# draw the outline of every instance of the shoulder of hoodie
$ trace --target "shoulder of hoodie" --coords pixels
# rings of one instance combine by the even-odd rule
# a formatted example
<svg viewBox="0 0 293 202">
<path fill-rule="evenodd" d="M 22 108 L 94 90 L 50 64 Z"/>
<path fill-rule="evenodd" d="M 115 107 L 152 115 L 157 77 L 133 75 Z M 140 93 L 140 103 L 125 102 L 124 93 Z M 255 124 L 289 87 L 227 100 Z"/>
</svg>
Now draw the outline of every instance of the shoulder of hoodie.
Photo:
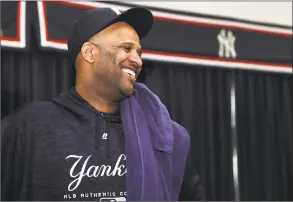
<svg viewBox="0 0 293 202">
<path fill-rule="evenodd" d="M 43 132 L 48 129 L 48 127 L 52 121 L 56 121 L 56 110 L 54 110 L 54 104 L 49 101 L 39 101 L 37 102 L 33 102 L 25 105 L 19 108 L 9 115 L 1 120 L 1 139 L 8 144 L 12 144 L 11 141 L 25 141 L 29 138 L 34 134 L 39 134 L 37 135 L 47 134 Z"/>
<path fill-rule="evenodd" d="M 20 127 L 24 125 L 36 126 L 37 125 L 44 125 L 49 122 L 50 122 L 56 118 L 56 108 L 52 102 L 50 101 L 37 101 L 26 104 L 8 116 L 3 119 L 1 124 L 5 126 L 7 126 L 11 124 L 15 127 Z"/>
</svg>

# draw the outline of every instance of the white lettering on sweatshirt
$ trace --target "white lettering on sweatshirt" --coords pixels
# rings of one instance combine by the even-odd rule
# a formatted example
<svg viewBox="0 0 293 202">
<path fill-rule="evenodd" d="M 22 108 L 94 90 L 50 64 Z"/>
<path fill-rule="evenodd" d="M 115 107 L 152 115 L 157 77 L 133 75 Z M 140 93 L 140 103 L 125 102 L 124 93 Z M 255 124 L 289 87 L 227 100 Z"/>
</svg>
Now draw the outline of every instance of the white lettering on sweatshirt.
<svg viewBox="0 0 293 202">
<path fill-rule="evenodd" d="M 78 165 L 83 157 L 84 156 L 70 155 L 65 158 L 67 159 L 71 158 L 76 159 L 75 163 L 73 164 L 70 170 L 70 177 L 74 178 L 74 179 L 68 186 L 68 191 L 73 191 L 78 188 L 84 176 L 85 177 L 90 177 L 88 178 L 94 177 L 96 178 L 100 176 L 121 176 L 125 175 L 127 171 L 125 166 L 122 161 L 125 163 L 126 157 L 123 153 L 118 158 L 115 165 L 113 169 L 110 165 L 105 165 L 95 166 L 93 165 L 88 167 L 88 162 L 91 157 L 91 155 L 87 157 L 85 161 L 83 163 L 81 170 L 76 170 L 77 165 Z M 78 174 L 73 174 L 76 173 Z"/>
</svg>

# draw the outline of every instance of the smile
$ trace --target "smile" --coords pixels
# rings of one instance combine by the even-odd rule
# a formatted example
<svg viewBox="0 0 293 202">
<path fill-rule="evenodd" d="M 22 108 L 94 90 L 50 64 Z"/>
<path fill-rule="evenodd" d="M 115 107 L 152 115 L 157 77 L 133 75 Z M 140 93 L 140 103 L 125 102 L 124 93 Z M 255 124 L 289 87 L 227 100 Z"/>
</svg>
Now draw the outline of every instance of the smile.
<svg viewBox="0 0 293 202">
<path fill-rule="evenodd" d="M 136 73 L 132 70 L 124 68 L 123 70 L 122 68 L 122 71 L 130 76 L 134 79 L 136 78 Z"/>
</svg>

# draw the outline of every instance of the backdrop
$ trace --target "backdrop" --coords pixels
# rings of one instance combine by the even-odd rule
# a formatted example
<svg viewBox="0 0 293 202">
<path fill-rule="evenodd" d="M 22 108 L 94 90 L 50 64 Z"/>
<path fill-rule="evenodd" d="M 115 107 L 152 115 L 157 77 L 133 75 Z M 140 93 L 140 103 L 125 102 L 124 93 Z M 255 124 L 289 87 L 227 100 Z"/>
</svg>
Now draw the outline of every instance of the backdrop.
<svg viewBox="0 0 293 202">
<path fill-rule="evenodd" d="M 195 14 L 190 14 L 150 8 L 155 15 L 155 23 L 148 37 L 142 41 L 144 51 L 144 66 L 138 81 L 143 82 L 155 93 L 159 96 L 168 109 L 172 118 L 187 129 L 191 137 L 191 156 L 193 165 L 200 175 L 201 181 L 205 187 L 207 200 L 237 200 L 239 191 L 241 200 L 293 200 L 293 177 L 292 82 L 292 27 L 288 27 L 247 22 L 233 19 L 222 19 Z M 1 27 L 4 33 L 1 43 L 1 65 L 1 118 L 6 117 L 18 108 L 29 102 L 37 100 L 50 100 L 58 94 L 71 88 L 74 84 L 74 69 L 69 65 L 65 42 L 69 25 L 83 10 L 110 4 L 101 2 L 84 3 L 55 1 L 49 2 L 5 1 L 1 3 Z M 127 4 L 111 3 L 111 6 L 121 10 L 127 9 Z M 183 190 L 181 200 L 190 200 Z M 235 104 L 231 92 L 232 86 L 235 90 Z M 231 119 L 233 112 L 235 106 L 235 120 Z M 235 146 L 237 156 L 233 157 Z M 238 168 L 233 165 L 238 161 Z M 232 122 L 236 122 L 232 129 Z M 162 60 L 170 62 L 157 62 Z"/>
</svg>

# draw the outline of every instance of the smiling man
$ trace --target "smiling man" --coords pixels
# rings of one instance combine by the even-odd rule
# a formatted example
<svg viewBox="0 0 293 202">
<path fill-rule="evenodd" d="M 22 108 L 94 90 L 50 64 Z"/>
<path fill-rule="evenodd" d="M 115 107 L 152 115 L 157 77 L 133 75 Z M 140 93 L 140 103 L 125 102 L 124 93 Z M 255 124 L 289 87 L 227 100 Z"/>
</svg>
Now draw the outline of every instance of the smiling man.
<svg viewBox="0 0 293 202">
<path fill-rule="evenodd" d="M 33 102 L 8 119 L 2 132 L 1 192 L 2 200 L 35 200 L 60 201 L 64 200 L 125 201 L 171 201 L 178 200 L 182 184 L 190 200 L 199 200 L 204 198 L 198 182 L 198 175 L 186 167 L 190 141 L 189 135 L 183 127 L 171 120 L 168 112 L 157 96 L 152 93 L 146 86 L 136 81 L 142 67 L 141 50 L 140 40 L 145 36 L 151 28 L 153 23 L 153 17 L 150 11 L 142 8 L 133 8 L 121 14 L 116 10 L 109 8 L 98 8 L 87 12 L 73 23 L 68 39 L 68 48 L 76 70 L 76 86 L 69 91 L 61 94 L 49 102 Z"/>
<path fill-rule="evenodd" d="M 142 67 L 140 39 L 134 28 L 125 22 L 116 22 L 93 36 L 86 42 L 82 45 L 81 50 L 77 56 L 76 65 L 77 76 L 76 79 L 76 88 L 77 92 L 98 110 L 105 112 L 112 112 L 116 111 L 121 100 L 132 95 L 134 90 L 134 84 Z M 69 42 L 69 48 L 71 48 L 71 44 Z M 92 85 L 92 89 L 88 87 Z"/>
</svg>

